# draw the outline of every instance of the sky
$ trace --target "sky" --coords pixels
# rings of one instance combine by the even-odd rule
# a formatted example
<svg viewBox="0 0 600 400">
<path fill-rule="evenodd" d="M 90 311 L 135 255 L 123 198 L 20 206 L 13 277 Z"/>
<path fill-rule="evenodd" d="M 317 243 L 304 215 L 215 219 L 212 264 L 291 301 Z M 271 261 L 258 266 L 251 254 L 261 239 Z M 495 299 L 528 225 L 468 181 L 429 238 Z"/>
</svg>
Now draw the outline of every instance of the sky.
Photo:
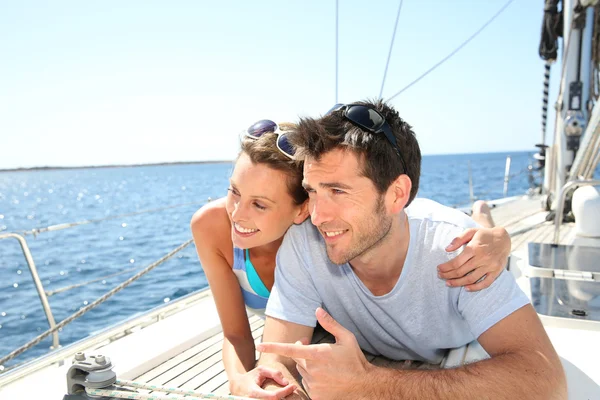
<svg viewBox="0 0 600 400">
<path fill-rule="evenodd" d="M 338 92 L 336 96 L 335 0 L 121 1 L 88 2 L 76 1 L 25 1 L 3 2 L 0 8 L 0 169 L 42 166 L 77 166 L 192 161 L 233 160 L 239 149 L 240 132 L 257 120 L 294 121 L 300 116 L 319 116 L 337 102 L 350 102 L 379 96 L 399 1 L 377 1 L 339 0 Z M 532 150 L 541 139 L 540 131 L 543 64 L 537 53 L 544 2 L 529 0 L 515 0 L 490 26 L 447 62 L 390 102 L 405 120 L 412 125 L 424 154 L 443 154 Z M 382 97 L 389 98 L 441 59 L 469 37 L 507 2 L 503 0 L 474 1 L 470 0 L 404 0 Z M 557 92 L 559 70 L 554 66 L 551 93 Z"/>
</svg>

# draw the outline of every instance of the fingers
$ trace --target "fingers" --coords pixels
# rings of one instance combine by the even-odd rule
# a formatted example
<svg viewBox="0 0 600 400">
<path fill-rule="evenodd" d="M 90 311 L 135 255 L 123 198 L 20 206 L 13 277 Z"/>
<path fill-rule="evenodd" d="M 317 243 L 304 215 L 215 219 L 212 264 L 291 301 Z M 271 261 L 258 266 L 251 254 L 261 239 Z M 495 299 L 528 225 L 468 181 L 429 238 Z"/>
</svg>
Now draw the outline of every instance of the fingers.
<svg viewBox="0 0 600 400">
<path fill-rule="evenodd" d="M 249 392 L 249 396 L 253 398 L 259 399 L 272 400 L 276 400 L 281 399 L 292 394 L 297 387 L 294 385 L 289 385 L 280 389 L 272 390 L 266 390 L 259 387 L 255 388 Z"/>
<path fill-rule="evenodd" d="M 289 382 L 284 376 L 282 372 L 276 369 L 264 366 L 260 366 L 256 368 L 256 369 L 259 374 L 258 380 L 257 384 L 262 384 L 266 378 L 270 378 L 278 384 L 282 386 L 285 386 L 289 384 Z"/>
<path fill-rule="evenodd" d="M 304 389 L 309 396 L 309 398 L 311 394 L 309 393 L 311 392 L 309 384 L 307 380 L 303 378 L 302 377 L 301 383 Z"/>
<path fill-rule="evenodd" d="M 450 280 L 447 281 L 447 285 L 454 287 L 465 286 L 474 284 L 479 283 L 479 280 L 483 278 L 487 274 L 488 268 L 481 267 L 472 271 L 472 272 L 461 278 Z"/>
<path fill-rule="evenodd" d="M 317 319 L 320 324 L 326 331 L 330 333 L 336 338 L 336 342 L 342 342 L 349 339 L 348 334 L 353 335 L 333 318 L 330 314 L 326 312 L 323 308 L 319 307 L 316 311 L 316 315 Z"/>
<path fill-rule="evenodd" d="M 451 252 L 456 250 L 470 241 L 479 229 L 480 228 L 471 228 L 466 230 L 458 236 L 452 240 L 452 241 L 446 248 L 446 252 Z"/>
<path fill-rule="evenodd" d="M 277 354 L 285 357 L 294 358 L 299 358 L 312 360 L 318 357 L 319 345 L 312 345 L 296 344 L 284 343 L 264 342 L 257 345 L 256 347 L 259 352 Z"/>
<path fill-rule="evenodd" d="M 468 262 L 472 259 L 474 255 L 472 249 L 466 247 L 461 254 L 449 261 L 445 263 L 438 266 L 438 274 L 440 278 L 445 279 L 452 279 L 464 276 L 468 272 L 474 268 L 466 270 L 463 274 L 457 270 L 461 268 Z M 463 268 L 463 272 L 465 269 Z"/>
<path fill-rule="evenodd" d="M 275 395 L 277 399 L 281 399 L 286 397 L 292 394 L 296 388 L 296 386 L 294 385 L 287 385 L 287 386 L 277 390 L 270 392 Z"/>
<path fill-rule="evenodd" d="M 479 291 L 488 287 L 495 281 L 499 274 L 499 273 L 494 272 L 490 272 L 490 273 L 485 274 L 478 282 L 470 285 L 466 285 L 465 288 L 468 291 L 472 292 Z"/>
<path fill-rule="evenodd" d="M 304 337 L 299 340 L 295 342 L 295 344 L 302 345 L 309 345 L 310 343 L 310 339 L 305 337 Z"/>
<path fill-rule="evenodd" d="M 307 370 L 306 361 L 301 359 L 298 359 L 294 360 L 296 363 L 296 367 L 298 371 L 298 372 L 305 380 L 309 375 Z"/>
</svg>

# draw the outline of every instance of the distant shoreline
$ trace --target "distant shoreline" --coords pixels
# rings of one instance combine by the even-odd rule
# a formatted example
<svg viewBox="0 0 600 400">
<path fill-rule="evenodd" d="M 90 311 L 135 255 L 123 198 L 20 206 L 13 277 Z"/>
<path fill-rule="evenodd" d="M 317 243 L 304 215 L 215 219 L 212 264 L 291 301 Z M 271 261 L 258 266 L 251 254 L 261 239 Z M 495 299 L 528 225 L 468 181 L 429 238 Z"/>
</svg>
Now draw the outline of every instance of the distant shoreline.
<svg viewBox="0 0 600 400">
<path fill-rule="evenodd" d="M 219 160 L 215 161 L 192 161 L 170 162 L 150 163 L 130 164 L 108 165 L 73 166 L 42 166 L 0 169 L 0 172 L 27 172 L 32 171 L 55 170 L 87 169 L 106 168 L 121 168 L 134 167 L 157 166 L 180 165 L 209 164 L 233 163 L 235 160 Z M 423 154 L 424 157 L 429 156 L 459 156 L 485 154 L 499 154 L 522 153 L 535 153 L 536 150 L 510 150 L 508 151 L 480 152 L 472 153 L 431 154 Z"/>
<path fill-rule="evenodd" d="M 0 169 L 0 172 L 28 172 L 33 171 L 56 170 L 88 169 L 111 168 L 120 168 L 137 167 L 156 166 L 179 165 L 208 164 L 213 164 L 232 163 L 234 160 L 219 160 L 217 161 L 193 161 L 171 162 L 152 163 L 134 164 L 106 165 L 75 166 L 49 166 L 27 167 L 4 169 Z"/>
</svg>

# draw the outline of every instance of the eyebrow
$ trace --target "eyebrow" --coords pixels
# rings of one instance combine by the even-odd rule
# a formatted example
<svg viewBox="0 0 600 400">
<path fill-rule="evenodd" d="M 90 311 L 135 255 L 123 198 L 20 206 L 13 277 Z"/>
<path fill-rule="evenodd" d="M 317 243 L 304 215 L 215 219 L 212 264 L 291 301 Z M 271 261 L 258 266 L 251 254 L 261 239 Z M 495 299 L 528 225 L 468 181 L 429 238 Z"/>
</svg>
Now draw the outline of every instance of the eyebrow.
<svg viewBox="0 0 600 400">
<path fill-rule="evenodd" d="M 344 184 L 340 182 L 327 182 L 323 183 L 319 183 L 319 186 L 323 188 L 335 188 L 347 190 L 351 190 L 353 188 L 352 187 L 346 184 Z M 302 185 L 305 189 L 309 189 L 313 187 L 304 181 L 303 180 Z"/>
<path fill-rule="evenodd" d="M 269 198 L 265 196 L 250 196 L 251 198 L 256 199 L 262 199 L 275 204 L 276 202 Z M 239 190 L 233 181 L 230 180 L 230 184 L 232 188 L 233 188 L 237 191 L 239 191 Z"/>
</svg>

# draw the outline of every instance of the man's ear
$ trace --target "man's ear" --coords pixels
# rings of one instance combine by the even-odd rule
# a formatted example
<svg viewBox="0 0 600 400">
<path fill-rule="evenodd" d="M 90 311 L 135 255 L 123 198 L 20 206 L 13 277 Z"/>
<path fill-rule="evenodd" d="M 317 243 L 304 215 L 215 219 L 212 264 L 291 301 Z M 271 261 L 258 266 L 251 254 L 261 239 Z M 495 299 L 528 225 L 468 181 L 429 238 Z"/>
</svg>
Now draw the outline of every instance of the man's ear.
<svg viewBox="0 0 600 400">
<path fill-rule="evenodd" d="M 294 218 L 293 223 L 296 224 L 300 224 L 305 221 L 308 217 L 309 216 L 308 203 L 308 198 L 300 207 L 299 211 L 296 217 Z"/>
<path fill-rule="evenodd" d="M 388 189 L 389 200 L 392 213 L 398 213 L 404 209 L 410 198 L 411 191 L 412 187 L 412 182 L 410 178 L 407 174 L 402 174 L 395 179 L 392 183 Z"/>
</svg>

